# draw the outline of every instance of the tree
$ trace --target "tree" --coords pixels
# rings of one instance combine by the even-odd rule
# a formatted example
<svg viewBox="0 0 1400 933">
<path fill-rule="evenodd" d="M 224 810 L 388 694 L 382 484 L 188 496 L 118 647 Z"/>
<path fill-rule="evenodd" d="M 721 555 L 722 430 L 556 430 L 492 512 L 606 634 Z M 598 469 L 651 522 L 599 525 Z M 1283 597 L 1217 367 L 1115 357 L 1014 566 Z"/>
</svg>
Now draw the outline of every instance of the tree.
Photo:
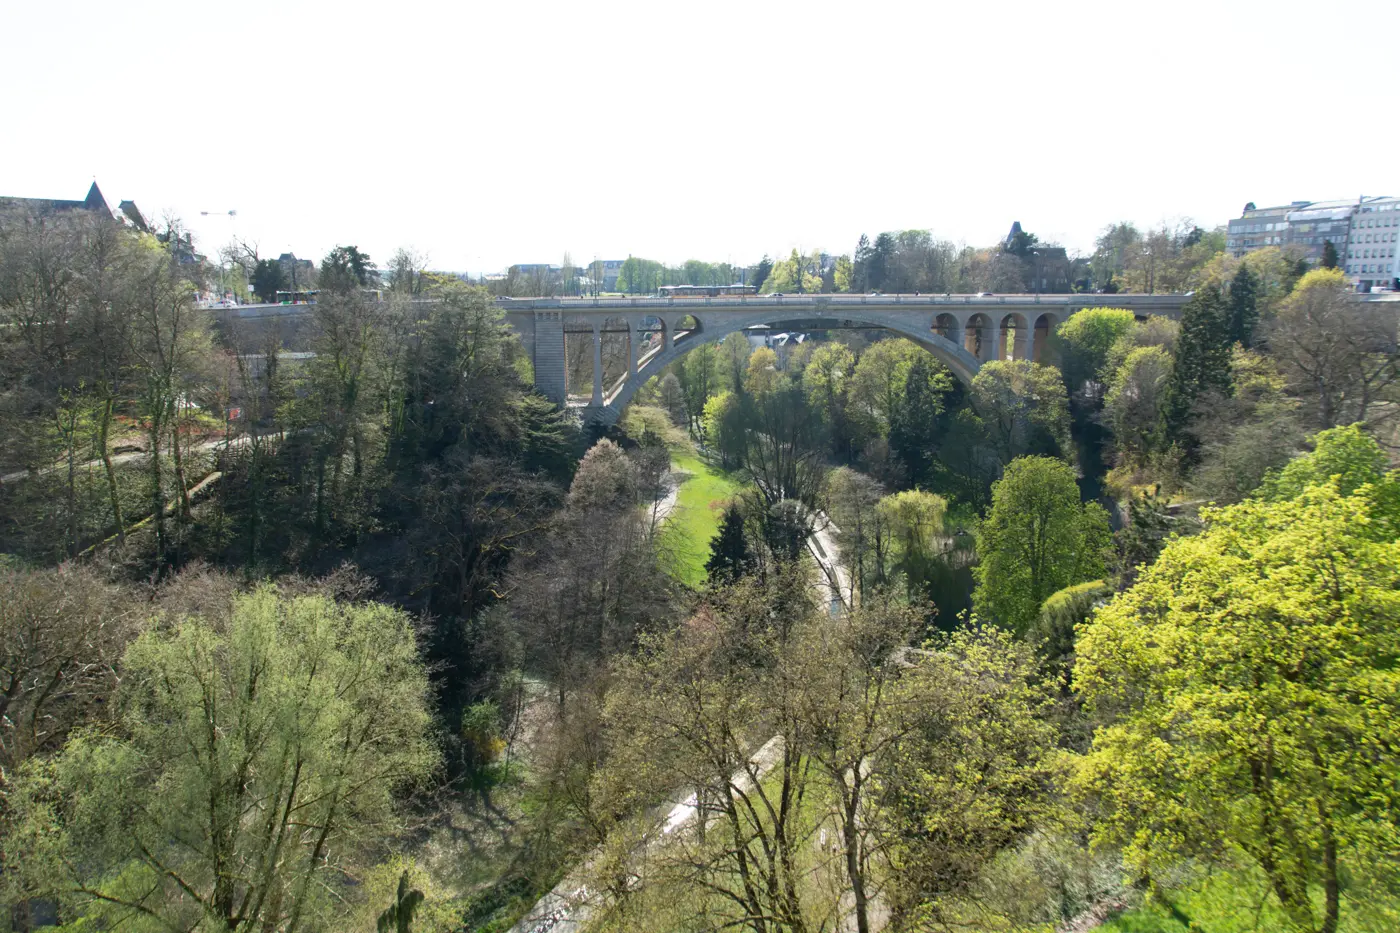
<svg viewBox="0 0 1400 933">
<path fill-rule="evenodd" d="M 1227 336 L 1231 343 L 1238 343 L 1247 348 L 1252 345 L 1254 332 L 1259 320 L 1257 296 L 1259 281 L 1248 265 L 1242 264 L 1229 284 Z"/>
<path fill-rule="evenodd" d="M 703 420 L 703 435 L 707 444 L 720 454 L 722 466 L 727 469 L 733 464 L 737 464 L 742 457 L 744 442 L 744 415 L 739 397 L 732 392 L 725 391 L 712 396 L 705 406 Z"/>
<path fill-rule="evenodd" d="M 893 569 L 904 578 L 906 596 L 914 602 L 925 597 L 925 585 L 933 575 L 933 564 L 941 557 L 946 530 L 947 502 L 940 496 L 917 489 L 895 493 L 880 500 L 877 509 L 889 538 Z"/>
<path fill-rule="evenodd" d="M 886 437 L 904 402 L 909 373 L 916 360 L 926 356 L 926 352 L 908 339 L 899 338 L 877 341 L 861 354 L 852 374 L 849 393 L 852 411 L 870 433 Z M 951 376 L 941 370 L 926 370 L 930 383 L 936 383 L 933 390 L 946 389 L 951 383 Z"/>
<path fill-rule="evenodd" d="M 321 262 L 319 286 L 330 291 L 347 292 L 358 287 L 365 287 L 378 279 L 378 273 L 368 255 L 362 252 L 355 246 L 336 246 Z"/>
<path fill-rule="evenodd" d="M 680 383 L 686 412 L 689 418 L 689 427 L 693 434 L 700 435 L 704 408 L 709 399 L 721 389 L 724 375 L 721 369 L 721 349 L 712 343 L 705 343 L 698 346 L 673 364 L 673 370 Z"/>
<path fill-rule="evenodd" d="M 426 257 L 410 250 L 401 248 L 395 252 L 389 263 L 388 282 L 391 290 L 404 295 L 415 297 L 421 296 L 427 286 Z"/>
<path fill-rule="evenodd" d="M 829 476 L 826 493 L 826 508 L 838 530 L 835 535 L 842 561 L 851 574 L 855 591 L 863 599 L 886 586 L 889 581 L 892 546 L 887 511 L 878 508 L 885 494 L 884 486 L 868 475 L 848 467 L 840 467 Z"/>
<path fill-rule="evenodd" d="M 806 933 L 819 894 L 801 882 L 812 833 L 797 804 L 814 791 L 812 771 L 804 765 L 801 719 L 803 691 L 791 659 L 794 644 L 809 624 L 813 608 L 798 597 L 807 586 L 802 572 L 792 570 L 763 586 L 752 580 L 714 590 L 686 623 L 667 635 L 644 638 L 639 651 L 619 661 L 607 711 L 608 763 L 591 789 L 593 796 L 607 798 L 612 814 L 643 813 L 631 822 L 635 839 L 649 823 L 644 810 L 679 786 L 697 788 L 696 817 L 647 855 L 662 882 L 678 882 L 687 893 L 699 885 L 716 895 L 707 923 L 763 933 L 779 930 Z"/>
<path fill-rule="evenodd" d="M 401 875 L 394 903 L 389 906 L 378 918 L 376 924 L 378 933 L 411 933 L 415 914 L 424 901 L 424 894 L 420 889 L 410 889 L 409 873 L 405 871 Z"/>
<path fill-rule="evenodd" d="M 1293 390 L 1310 407 L 1312 424 L 1321 428 L 1391 416 L 1392 405 L 1385 405 L 1400 377 L 1400 349 L 1397 345 L 1393 323 L 1350 299 L 1347 277 L 1340 269 L 1316 269 L 1301 278 L 1264 333 L 1267 345 Z"/>
<path fill-rule="evenodd" d="M 850 256 L 843 255 L 836 258 L 834 274 L 834 287 L 835 291 L 844 293 L 852 291 L 854 282 L 854 268 Z"/>
<path fill-rule="evenodd" d="M 72 731 L 103 714 L 118 683 L 117 662 L 135 630 L 131 610 L 117 592 L 83 567 L 67 566 L 57 570 L 0 570 L 0 789 L 23 762 L 34 756 L 57 752 Z"/>
<path fill-rule="evenodd" d="M 768 347 L 758 347 L 749 355 L 744 382 L 744 391 L 750 395 L 761 395 L 774 391 L 784 380 L 784 375 L 777 370 L 778 360 L 775 351 Z"/>
<path fill-rule="evenodd" d="M 1364 486 L 1370 486 L 1372 495 L 1387 497 L 1395 492 L 1397 477 L 1389 473 L 1387 456 L 1375 439 L 1365 433 L 1361 425 L 1355 424 L 1319 432 L 1312 440 L 1313 449 L 1310 453 L 1294 458 L 1261 485 L 1257 495 L 1271 501 L 1287 501 L 1298 497 L 1311 485 L 1335 485 L 1342 496 L 1353 496 Z M 1392 517 L 1383 509 L 1374 516 L 1385 521 Z"/>
<path fill-rule="evenodd" d="M 1338 252 L 1332 240 L 1328 239 L 1324 241 L 1324 246 L 1320 264 L 1320 268 L 1325 269 L 1334 269 L 1338 268 Z"/>
<path fill-rule="evenodd" d="M 889 772 L 917 710 L 923 711 L 926 698 L 902 688 L 906 673 L 898 648 L 909 641 L 921 624 L 920 607 L 899 605 L 885 598 L 870 598 L 845 618 L 815 617 L 799 631 L 786 658 L 785 672 L 795 687 L 796 733 L 828 796 L 841 841 L 842 862 L 857 933 L 868 933 L 872 929 L 871 902 L 881 892 L 880 863 L 892 837 L 879 806 L 881 778 Z"/>
<path fill-rule="evenodd" d="M 854 434 L 848 411 L 849 405 L 848 392 L 855 365 L 855 355 L 843 343 L 823 342 L 814 350 L 802 375 L 803 388 L 809 405 L 819 413 L 830 435 L 834 451 L 848 462 L 854 457 Z"/>
<path fill-rule="evenodd" d="M 975 572 L 974 608 L 983 619 L 995 621 L 1015 632 L 1022 633 L 1038 614 L 1042 603 L 1053 593 L 1071 585 L 1102 577 L 1105 568 L 1104 557 L 1110 538 L 1107 515 L 1096 502 L 1082 503 L 1072 470 L 1060 460 L 1033 456 L 1019 458 L 1010 464 L 1001 480 L 993 485 L 991 509 L 975 534 L 980 562 Z"/>
<path fill-rule="evenodd" d="M 1122 274 L 1140 248 L 1142 236 L 1135 226 L 1127 221 L 1108 226 L 1096 241 L 1096 247 L 1091 262 L 1093 281 L 1096 286 L 1107 291 L 1119 291 L 1116 281 Z"/>
<path fill-rule="evenodd" d="M 1079 310 L 1055 331 L 1054 340 L 1058 344 L 1061 367 L 1068 392 L 1076 395 L 1086 390 L 1086 383 L 1092 397 L 1096 398 L 1113 371 L 1106 371 L 1106 364 L 1111 349 L 1117 341 L 1134 328 L 1136 324 L 1133 312 L 1125 309 L 1097 308 Z"/>
<path fill-rule="evenodd" d="M 125 653 L 118 728 L 83 732 L 71 739 L 58 756 L 23 768 L 11 798 L 19 830 L 5 839 L 6 863 L 24 872 L 18 880 L 27 896 L 61 896 L 98 926 L 111 927 L 142 918 L 168 928 L 191 928 L 204 918 L 224 929 L 289 929 L 333 924 L 338 908 L 331 879 L 353 866 L 363 834 L 392 824 L 396 792 L 430 774 L 436 756 L 429 740 L 428 687 L 407 616 L 383 605 L 339 605 L 320 595 L 290 597 L 268 586 L 234 600 L 226 619 L 186 617 L 144 633 Z"/>
<path fill-rule="evenodd" d="M 1159 347 L 1141 347 L 1131 352 L 1113 375 L 1104 402 L 1104 413 L 1111 425 L 1117 450 L 1127 464 L 1140 465 L 1164 448 L 1165 441 L 1165 397 L 1173 363 L 1170 354 Z"/>
<path fill-rule="evenodd" d="M 755 567 L 755 560 L 748 543 L 743 514 L 736 503 L 731 502 L 726 506 L 717 532 L 710 542 L 711 554 L 706 564 L 707 575 L 711 582 L 719 584 L 729 584 L 751 573 Z"/>
<path fill-rule="evenodd" d="M 933 362 L 928 354 L 922 353 L 916 357 L 906 373 L 902 404 L 896 409 L 890 425 L 889 442 L 891 451 L 903 464 L 906 474 L 916 484 L 927 481 L 930 475 L 934 449 L 945 427 L 942 416 L 945 410 L 944 399 L 952 387 L 952 377 L 945 369 Z"/>
<path fill-rule="evenodd" d="M 151 521 L 154 529 L 157 562 L 165 563 L 171 542 L 167 522 L 165 462 L 158 454 L 168 440 L 173 473 L 176 515 L 182 527 L 190 520 L 189 483 L 185 471 L 180 425 L 189 415 L 198 389 L 202 366 L 210 353 L 210 324 L 208 312 L 195 308 L 193 286 L 184 276 L 175 257 L 148 241 L 133 260 L 131 357 L 141 383 L 136 405 L 146 423 L 149 451 Z"/>
<path fill-rule="evenodd" d="M 686 397 L 679 380 L 674 372 L 667 372 L 661 377 L 659 391 L 659 400 L 662 408 L 666 411 L 672 422 L 678 425 L 685 425 L 688 421 L 687 412 Z"/>
<path fill-rule="evenodd" d="M 257 297 L 265 303 L 271 303 L 276 301 L 278 292 L 287 289 L 287 280 L 286 275 L 280 263 L 274 260 L 258 259 L 251 278 L 251 287 Z"/>
<path fill-rule="evenodd" d="M 1229 372 L 1231 346 L 1224 300 L 1218 287 L 1209 286 L 1199 290 L 1184 307 L 1166 400 L 1166 422 L 1169 436 L 1177 440 L 1186 438 L 1197 400 L 1207 391 L 1229 392 Z"/>
<path fill-rule="evenodd" d="M 760 292 L 767 280 L 773 268 L 773 261 L 765 254 L 759 262 L 754 268 L 752 280 L 749 284 L 754 288 L 755 293 Z"/>
<path fill-rule="evenodd" d="M 1123 843 L 1126 861 L 1145 874 L 1185 856 L 1212 859 L 1241 855 L 1257 868 L 1294 929 L 1334 933 L 1342 916 L 1342 873 L 1361 873 L 1397 857 L 1400 805 L 1393 777 L 1400 764 L 1400 678 L 1392 662 L 1400 648 L 1394 621 L 1400 611 L 1400 572 L 1393 536 L 1377 534 L 1377 503 L 1367 494 L 1344 495 L 1326 480 L 1291 499 L 1250 501 L 1205 513 L 1206 531 L 1170 542 L 1134 586 L 1097 613 L 1080 634 L 1074 680 L 1095 715 L 1107 718 L 1079 766 L 1075 787 L 1096 802 L 1098 841 Z"/>
<path fill-rule="evenodd" d="M 1029 454 L 1064 456 L 1070 452 L 1068 405 L 1063 381 L 1055 368 L 1025 361 L 990 361 L 983 364 L 973 380 L 970 395 L 971 407 L 983 429 L 986 441 L 1003 466 L 1018 457 Z"/>
<path fill-rule="evenodd" d="M 1054 732 L 1044 718 L 1045 692 L 1036 683 L 1036 660 L 1030 647 L 991 627 L 962 630 L 936 643 L 933 650 L 910 654 L 910 669 L 900 678 L 898 704 L 904 706 L 900 736 L 875 774 L 881 841 L 891 863 L 898 866 L 888 898 L 895 916 L 894 929 L 922 928 L 908 921 L 934 915 L 945 899 L 965 894 L 990 863 L 1007 848 L 1031 833 L 1047 810 Z"/>
<path fill-rule="evenodd" d="M 1207 394 L 1197 405 L 1198 416 L 1193 429 L 1200 440 L 1200 462 L 1191 475 L 1189 485 L 1192 494 L 1220 505 L 1236 502 L 1251 494 L 1270 472 L 1283 466 L 1302 446 L 1305 434 L 1298 417 L 1299 401 L 1288 394 L 1286 383 L 1273 360 L 1263 354 L 1237 346 L 1232 356 L 1229 395 L 1216 391 Z"/>
</svg>

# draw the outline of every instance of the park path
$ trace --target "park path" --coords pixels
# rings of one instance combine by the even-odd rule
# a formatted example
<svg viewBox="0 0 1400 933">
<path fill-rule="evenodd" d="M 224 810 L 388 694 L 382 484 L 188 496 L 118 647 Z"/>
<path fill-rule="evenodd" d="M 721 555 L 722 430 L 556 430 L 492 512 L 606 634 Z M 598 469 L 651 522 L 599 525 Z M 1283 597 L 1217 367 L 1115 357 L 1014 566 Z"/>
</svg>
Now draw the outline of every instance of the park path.
<svg viewBox="0 0 1400 933">
<path fill-rule="evenodd" d="M 227 449 L 232 450 L 247 446 L 251 443 L 252 438 L 245 434 L 229 440 L 221 437 L 204 441 L 181 449 L 186 454 L 197 452 Z M 0 475 L 0 484 L 10 484 L 21 481 L 32 476 L 42 476 L 66 470 L 68 464 L 60 462 L 35 470 L 22 470 Z M 111 455 L 113 466 L 121 464 L 149 459 L 149 454 L 145 450 Z M 88 470 L 102 467 L 103 461 L 99 458 L 83 462 L 75 465 L 75 470 Z M 269 438 L 277 435 L 264 435 Z"/>
</svg>

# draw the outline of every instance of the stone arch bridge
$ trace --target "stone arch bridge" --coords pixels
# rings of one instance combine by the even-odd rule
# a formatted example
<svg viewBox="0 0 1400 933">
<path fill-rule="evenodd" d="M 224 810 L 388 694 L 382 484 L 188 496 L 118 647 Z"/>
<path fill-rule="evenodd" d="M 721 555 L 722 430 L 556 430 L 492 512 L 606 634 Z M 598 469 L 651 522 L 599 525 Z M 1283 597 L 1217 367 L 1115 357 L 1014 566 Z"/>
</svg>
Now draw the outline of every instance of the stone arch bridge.
<svg viewBox="0 0 1400 933">
<path fill-rule="evenodd" d="M 1096 307 L 1126 307 L 1142 318 L 1154 314 L 1177 318 L 1189 295 L 1009 295 L 1003 296 L 819 295 L 694 298 L 497 299 L 533 362 L 536 386 L 545 396 L 578 409 L 585 421 L 616 422 L 638 387 L 693 348 L 760 325 L 801 331 L 848 328 L 881 328 L 908 338 L 928 350 L 964 382 L 970 382 L 984 361 L 999 359 L 1040 359 L 1052 331 L 1077 310 Z"/>
</svg>

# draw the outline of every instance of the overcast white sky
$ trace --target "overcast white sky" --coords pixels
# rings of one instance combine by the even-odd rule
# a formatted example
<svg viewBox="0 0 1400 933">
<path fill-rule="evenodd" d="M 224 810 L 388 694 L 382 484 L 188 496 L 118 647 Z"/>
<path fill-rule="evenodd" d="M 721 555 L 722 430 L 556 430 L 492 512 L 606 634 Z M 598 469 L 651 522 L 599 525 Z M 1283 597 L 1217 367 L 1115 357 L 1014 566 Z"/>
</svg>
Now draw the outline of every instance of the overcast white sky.
<svg viewBox="0 0 1400 933">
<path fill-rule="evenodd" d="M 435 268 L 489 272 L 515 262 L 626 257 L 749 262 L 796 247 L 849 253 L 861 233 L 919 226 L 956 241 L 988 245 L 1018 219 L 1030 231 L 1081 250 L 1112 220 L 1150 224 L 1185 216 L 1209 227 L 1239 214 L 1242 204 L 1400 193 L 1400 76 L 1393 44 L 1400 33 L 1400 2 L 885 2 L 441 2 L 84 2 L 0 0 L 6 47 L 0 59 L 0 195 L 81 198 L 94 176 L 110 202 L 132 198 L 147 214 L 178 213 L 211 253 L 234 232 L 274 255 L 285 250 L 316 259 L 337 243 L 356 244 L 383 263 L 399 245 L 425 252 Z M 233 209 L 236 219 L 199 216 Z"/>
</svg>

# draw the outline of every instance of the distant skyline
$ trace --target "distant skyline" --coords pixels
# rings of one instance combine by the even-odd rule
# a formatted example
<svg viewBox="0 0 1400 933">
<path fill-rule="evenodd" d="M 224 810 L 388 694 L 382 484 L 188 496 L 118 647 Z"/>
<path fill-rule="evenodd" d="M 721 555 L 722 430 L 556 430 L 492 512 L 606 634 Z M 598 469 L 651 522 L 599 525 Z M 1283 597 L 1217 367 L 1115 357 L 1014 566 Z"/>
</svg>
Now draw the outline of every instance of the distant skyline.
<svg viewBox="0 0 1400 933">
<path fill-rule="evenodd" d="M 54 2 L 6 5 L 6 145 L 0 147 L 0 195 L 81 198 L 94 177 L 111 203 L 131 198 L 151 218 L 173 211 L 211 254 L 234 234 L 258 243 L 262 254 L 318 259 L 336 244 L 357 244 L 381 264 L 400 246 L 416 249 L 436 268 L 490 273 L 513 263 L 644 256 L 674 264 L 689 258 L 745 264 L 796 249 L 849 253 L 861 234 L 915 227 L 975 247 L 995 243 L 1017 220 L 1031 233 L 1086 253 L 1103 226 L 1125 219 L 1144 227 L 1188 217 L 1208 229 L 1238 215 L 1244 205 L 1400 193 L 1400 129 L 1395 122 L 1396 71 L 1385 55 L 1364 54 L 1369 37 L 1390 42 L 1400 29 L 1400 4 L 1389 2 L 1070 4 L 712 3 L 702 7 L 622 3 L 385 4 L 249 2 L 232 5 Z"/>
</svg>

